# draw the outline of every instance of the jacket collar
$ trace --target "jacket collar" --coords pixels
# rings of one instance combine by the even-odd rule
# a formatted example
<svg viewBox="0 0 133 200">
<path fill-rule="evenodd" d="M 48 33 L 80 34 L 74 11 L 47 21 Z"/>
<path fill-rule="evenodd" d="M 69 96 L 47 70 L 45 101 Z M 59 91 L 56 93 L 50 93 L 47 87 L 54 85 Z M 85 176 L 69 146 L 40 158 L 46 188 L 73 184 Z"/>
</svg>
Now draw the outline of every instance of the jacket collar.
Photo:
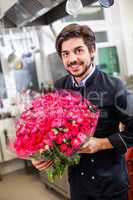
<svg viewBox="0 0 133 200">
<path fill-rule="evenodd" d="M 96 67 L 95 66 L 93 73 L 91 75 L 86 77 L 84 83 L 84 84 L 79 85 L 81 86 L 75 85 L 75 83 L 72 78 L 72 76 L 69 76 L 68 84 L 70 87 L 70 84 L 72 88 L 80 88 L 85 86 L 89 86 L 95 79 L 97 76 L 98 72 L 98 68 Z"/>
<path fill-rule="evenodd" d="M 95 70 L 96 66 L 95 65 L 91 65 L 92 69 L 91 73 L 86 76 L 83 80 L 81 80 L 80 84 L 78 84 L 73 76 L 71 76 L 73 87 L 84 87 L 86 85 L 86 81 L 90 78 L 91 78 L 91 77 L 93 74 Z"/>
</svg>

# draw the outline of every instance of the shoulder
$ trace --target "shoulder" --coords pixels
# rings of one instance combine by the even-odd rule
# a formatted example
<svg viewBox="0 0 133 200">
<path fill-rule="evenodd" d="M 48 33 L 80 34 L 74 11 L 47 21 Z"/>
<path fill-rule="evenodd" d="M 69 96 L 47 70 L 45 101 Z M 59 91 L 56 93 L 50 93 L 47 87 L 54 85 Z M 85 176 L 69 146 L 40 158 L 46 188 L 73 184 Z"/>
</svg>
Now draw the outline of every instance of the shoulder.
<svg viewBox="0 0 133 200">
<path fill-rule="evenodd" d="M 99 80 L 100 84 L 102 87 L 106 87 L 110 90 L 112 90 L 109 92 L 116 90 L 121 87 L 122 89 L 124 86 L 124 84 L 120 78 L 116 77 L 115 77 L 104 72 L 100 70 L 99 71 Z"/>
<path fill-rule="evenodd" d="M 67 75 L 57 80 L 54 85 L 55 88 L 64 88 L 65 84 L 68 79 L 70 79 L 70 75 Z"/>
</svg>

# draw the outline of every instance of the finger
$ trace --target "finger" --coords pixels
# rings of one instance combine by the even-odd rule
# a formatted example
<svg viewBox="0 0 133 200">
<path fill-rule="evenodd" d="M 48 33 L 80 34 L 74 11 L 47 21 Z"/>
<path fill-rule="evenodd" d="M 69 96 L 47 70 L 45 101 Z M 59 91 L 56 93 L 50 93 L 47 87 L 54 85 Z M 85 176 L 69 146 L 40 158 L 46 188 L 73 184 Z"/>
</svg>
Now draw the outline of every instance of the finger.
<svg viewBox="0 0 133 200">
<path fill-rule="evenodd" d="M 31 162 L 32 160 L 32 164 L 36 166 L 37 165 L 43 163 L 41 162 L 46 162 L 42 159 L 38 160 L 32 159 Z"/>
<path fill-rule="evenodd" d="M 39 171 L 45 170 L 52 166 L 53 164 L 54 163 L 50 163 L 49 166 L 48 164 L 46 168 L 46 166 L 39 169 Z"/>
<path fill-rule="evenodd" d="M 51 163 L 46 167 L 47 166 L 37 169 L 40 171 L 46 170 L 54 164 L 52 163 Z"/>
<path fill-rule="evenodd" d="M 84 148 L 82 148 L 77 152 L 80 153 L 90 153 L 90 148 L 88 147 Z"/>
<path fill-rule="evenodd" d="M 51 161 L 51 160 L 47 162 L 45 162 L 35 167 L 39 170 L 46 169 L 51 166 L 54 162 L 55 161 Z"/>
<path fill-rule="evenodd" d="M 52 161 L 50 159 L 49 161 L 45 162 L 47 161 L 37 164 L 36 167 L 38 168 L 45 167 L 46 165 L 46 168 L 48 164 L 49 165 Z"/>
<path fill-rule="evenodd" d="M 37 167 L 43 165 L 44 165 L 49 161 L 38 161 L 40 162 L 33 164 Z"/>
<path fill-rule="evenodd" d="M 89 146 L 90 142 L 88 141 L 84 143 L 82 147 L 83 148 L 85 148 Z"/>
</svg>

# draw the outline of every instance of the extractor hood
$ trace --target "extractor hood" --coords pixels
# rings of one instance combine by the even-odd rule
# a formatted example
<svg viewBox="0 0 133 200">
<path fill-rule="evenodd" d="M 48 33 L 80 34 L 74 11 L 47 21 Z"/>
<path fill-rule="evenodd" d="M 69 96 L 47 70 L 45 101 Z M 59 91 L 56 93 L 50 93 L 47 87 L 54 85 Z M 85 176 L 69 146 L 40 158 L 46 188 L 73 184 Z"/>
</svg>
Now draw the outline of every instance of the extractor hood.
<svg viewBox="0 0 133 200">
<path fill-rule="evenodd" d="M 6 23 L 11 26 L 21 27 L 27 25 L 25 24 L 30 23 L 37 19 L 39 17 L 46 14 L 47 12 L 55 7 L 56 7 L 61 4 L 64 0 L 18 0 L 17 3 L 8 10 L 5 15 L 4 18 L 5 23 Z M 46 23 L 44 20 L 44 24 Z"/>
<path fill-rule="evenodd" d="M 17 1 L 13 6 L 8 9 L 3 18 L 5 26 L 6 27 L 20 27 L 24 26 L 41 25 L 47 25 L 67 15 L 68 15 L 65 10 L 66 2 L 68 0 L 17 0 Z M 82 0 L 82 2 L 83 6 L 87 6 L 93 3 L 99 1 L 97 0 Z"/>
<path fill-rule="evenodd" d="M 0 0 L 0 19 L 3 18 L 3 17 L 8 10 L 15 4 L 16 4 L 18 0 Z"/>
</svg>

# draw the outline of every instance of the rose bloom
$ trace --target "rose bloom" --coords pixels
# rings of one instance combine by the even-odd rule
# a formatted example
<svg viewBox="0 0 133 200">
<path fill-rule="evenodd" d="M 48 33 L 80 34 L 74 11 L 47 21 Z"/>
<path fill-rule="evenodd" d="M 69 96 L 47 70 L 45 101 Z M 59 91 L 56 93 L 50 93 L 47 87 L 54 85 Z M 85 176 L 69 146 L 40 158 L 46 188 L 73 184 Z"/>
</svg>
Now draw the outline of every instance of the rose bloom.
<svg viewBox="0 0 133 200">
<path fill-rule="evenodd" d="M 65 144 L 61 144 L 60 147 L 61 152 L 65 152 L 66 151 L 68 147 L 67 144 L 63 143 Z"/>
<path fill-rule="evenodd" d="M 72 138 L 71 143 L 71 145 L 73 149 L 77 149 L 80 148 L 81 144 L 81 140 L 78 138 Z"/>
</svg>

